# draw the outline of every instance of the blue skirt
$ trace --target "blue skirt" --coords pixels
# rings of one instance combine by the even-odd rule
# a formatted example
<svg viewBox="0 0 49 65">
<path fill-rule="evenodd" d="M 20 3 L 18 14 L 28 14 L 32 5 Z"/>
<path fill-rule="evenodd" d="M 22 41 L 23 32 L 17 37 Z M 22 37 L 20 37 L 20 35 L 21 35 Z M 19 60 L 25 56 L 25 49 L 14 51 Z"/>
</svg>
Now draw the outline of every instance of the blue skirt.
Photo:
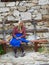
<svg viewBox="0 0 49 65">
<path fill-rule="evenodd" d="M 29 43 L 28 42 L 30 41 L 26 40 L 26 38 L 17 39 L 13 37 L 10 41 L 10 45 L 12 45 L 14 47 L 20 47 L 21 42 Z M 17 32 L 16 37 L 19 37 L 23 35 L 22 33 L 18 33 Z"/>
</svg>

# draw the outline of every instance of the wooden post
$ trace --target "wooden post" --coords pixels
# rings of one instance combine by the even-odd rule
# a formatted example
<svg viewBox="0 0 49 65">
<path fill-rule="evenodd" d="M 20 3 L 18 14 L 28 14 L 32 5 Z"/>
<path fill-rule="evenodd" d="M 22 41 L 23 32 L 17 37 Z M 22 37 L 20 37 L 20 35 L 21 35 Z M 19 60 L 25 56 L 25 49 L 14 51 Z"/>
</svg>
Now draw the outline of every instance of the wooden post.
<svg viewBox="0 0 49 65">
<path fill-rule="evenodd" d="M 38 42 L 35 42 L 34 45 L 34 49 L 36 53 L 38 50 Z"/>
</svg>

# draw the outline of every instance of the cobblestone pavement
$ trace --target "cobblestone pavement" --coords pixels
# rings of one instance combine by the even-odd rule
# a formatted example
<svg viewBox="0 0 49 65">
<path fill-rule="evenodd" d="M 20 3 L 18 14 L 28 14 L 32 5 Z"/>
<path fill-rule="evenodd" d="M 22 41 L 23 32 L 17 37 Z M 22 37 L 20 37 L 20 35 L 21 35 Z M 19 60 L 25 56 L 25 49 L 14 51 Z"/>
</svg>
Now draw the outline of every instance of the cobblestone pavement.
<svg viewBox="0 0 49 65">
<path fill-rule="evenodd" d="M 18 53 L 18 58 L 16 58 L 14 57 L 14 53 L 12 52 L 8 52 L 8 53 L 0 56 L 0 65 L 43 65 L 44 64 L 49 65 L 49 54 L 47 53 L 43 54 L 45 53 L 33 52 L 27 52 L 25 56 L 23 57 L 19 56 L 22 54 L 20 53 Z"/>
</svg>

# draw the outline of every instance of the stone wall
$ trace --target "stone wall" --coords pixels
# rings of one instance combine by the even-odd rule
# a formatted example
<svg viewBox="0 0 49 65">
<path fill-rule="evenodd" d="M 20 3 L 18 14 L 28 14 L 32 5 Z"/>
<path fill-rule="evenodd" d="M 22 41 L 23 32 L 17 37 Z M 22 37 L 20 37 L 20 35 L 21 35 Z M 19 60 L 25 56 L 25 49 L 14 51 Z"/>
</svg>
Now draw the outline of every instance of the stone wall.
<svg viewBox="0 0 49 65">
<path fill-rule="evenodd" d="M 0 20 L 1 22 L 3 17 L 4 18 L 6 16 L 8 20 L 19 20 L 20 18 L 24 20 L 33 19 L 40 20 L 45 19 L 49 19 L 49 0 L 34 0 L 30 1 L 22 1 L 18 2 L 20 1 L 12 2 L 0 2 Z"/>
<path fill-rule="evenodd" d="M 37 22 L 37 27 L 36 25 L 37 29 L 44 29 L 42 28 L 46 29 L 45 28 L 49 30 L 49 0 L 34 0 L 30 1 L 23 1 L 9 2 L 0 2 L 0 23 L 4 17 L 5 18 L 6 15 L 7 20 L 13 20 L 11 21 L 20 20 L 20 18 L 23 20 L 28 20 L 33 19 L 43 21 L 38 23 Z M 49 37 L 49 32 L 45 33 L 46 32 L 42 33 L 37 33 L 40 38 L 44 37 L 48 38 L 47 37 Z M 8 27 L 4 27 L 7 28 L 7 31 L 9 26 L 6 26 Z M 34 28 L 31 26 L 30 24 L 30 28 Z M 2 27 L 1 23 L 0 26 L 1 27 Z M 3 35 L 0 36 L 1 38 L 2 36 Z M 48 22 L 45 22 L 46 21 Z M 11 25 L 10 24 L 10 26 L 11 26 Z M 26 26 L 27 26 L 27 25 L 26 24 Z M 29 29 L 29 26 L 28 27 Z M 1 29 L 1 28 L 0 27 L 0 29 Z M 49 39 L 48 39 L 48 40 L 49 40 Z"/>
</svg>

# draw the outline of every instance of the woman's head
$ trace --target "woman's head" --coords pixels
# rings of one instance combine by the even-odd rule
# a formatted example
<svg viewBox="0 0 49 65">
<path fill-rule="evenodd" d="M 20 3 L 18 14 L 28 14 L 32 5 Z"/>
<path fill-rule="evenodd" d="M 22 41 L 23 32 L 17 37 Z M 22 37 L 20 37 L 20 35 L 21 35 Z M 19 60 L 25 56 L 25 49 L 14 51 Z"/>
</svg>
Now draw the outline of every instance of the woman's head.
<svg viewBox="0 0 49 65">
<path fill-rule="evenodd" d="M 24 22 L 23 24 L 23 21 L 19 21 L 18 24 L 19 26 L 23 26 Z"/>
</svg>

